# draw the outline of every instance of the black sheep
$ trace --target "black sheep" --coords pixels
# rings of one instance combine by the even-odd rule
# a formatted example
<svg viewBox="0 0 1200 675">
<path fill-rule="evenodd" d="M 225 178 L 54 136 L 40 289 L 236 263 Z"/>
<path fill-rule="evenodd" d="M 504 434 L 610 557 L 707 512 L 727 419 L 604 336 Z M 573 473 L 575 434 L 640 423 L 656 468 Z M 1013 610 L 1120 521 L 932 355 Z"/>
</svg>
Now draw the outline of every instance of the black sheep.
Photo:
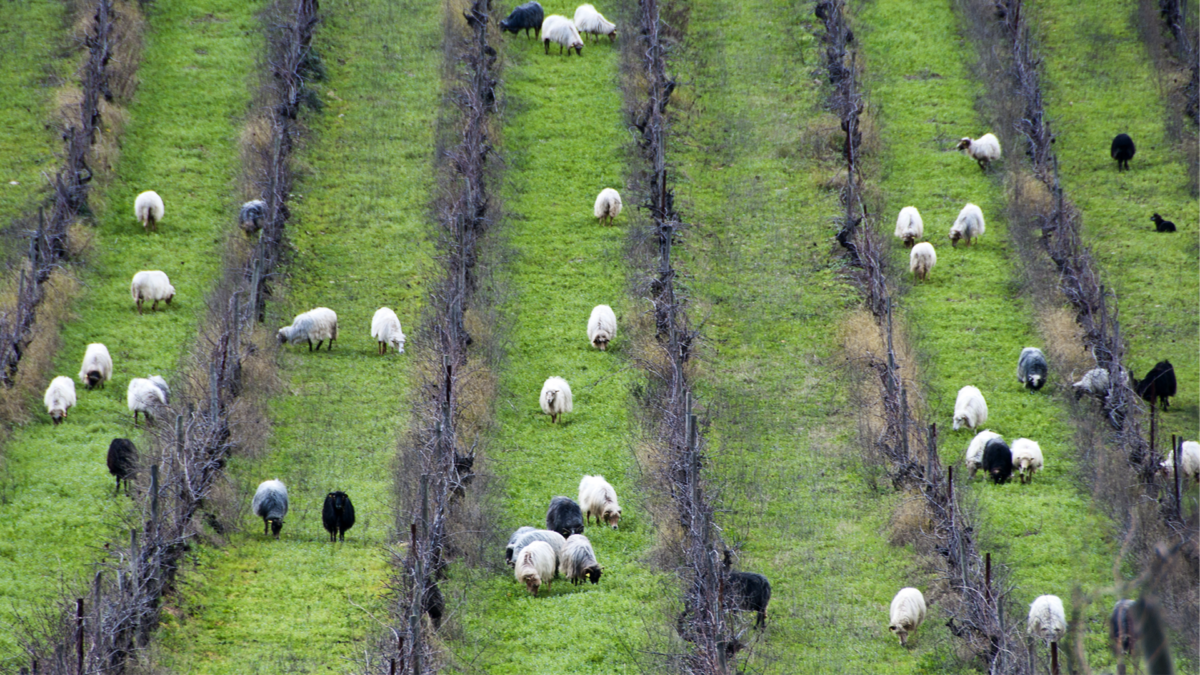
<svg viewBox="0 0 1200 675">
<path fill-rule="evenodd" d="M 765 625 L 766 610 L 771 596 L 771 590 L 769 581 L 764 575 L 746 572 L 732 572 L 729 577 L 729 586 L 737 609 L 741 611 L 752 611 L 757 612 L 755 628 L 759 628 Z"/>
<path fill-rule="evenodd" d="M 1008 445 L 1001 439 L 995 438 L 988 441 L 985 447 L 983 457 L 983 468 L 996 484 L 1004 484 L 1010 479 L 1013 469 L 1012 454 Z"/>
<path fill-rule="evenodd" d="M 1135 648 L 1139 635 L 1138 627 L 1134 615 L 1134 600 L 1124 599 L 1118 601 L 1115 605 L 1110 620 L 1110 639 L 1114 655 L 1131 654 Z"/>
<path fill-rule="evenodd" d="M 584 534 L 584 521 L 582 512 L 578 504 L 573 500 L 564 496 L 555 496 L 551 502 L 546 517 L 547 529 L 556 532 L 566 538 L 573 534 Z"/>
<path fill-rule="evenodd" d="M 351 501 L 346 493 L 339 491 L 327 493 L 324 503 L 322 517 L 324 528 L 329 532 L 331 542 L 338 540 L 344 541 L 344 533 L 353 527 L 355 520 L 355 512 Z"/>
<path fill-rule="evenodd" d="M 1165 360 L 1157 363 L 1142 380 L 1133 379 L 1133 385 L 1136 392 L 1142 399 L 1148 402 L 1151 406 L 1155 406 L 1156 401 L 1161 402 L 1162 411 L 1167 412 L 1169 405 L 1169 397 L 1176 395 L 1177 384 L 1172 364 Z"/>
<path fill-rule="evenodd" d="M 111 441 L 107 455 L 107 465 L 110 473 L 115 476 L 116 480 L 115 496 L 119 493 L 122 481 L 125 481 L 126 494 L 128 494 L 128 484 L 130 480 L 136 477 L 138 457 L 137 449 L 129 439 L 117 438 Z"/>
<path fill-rule="evenodd" d="M 1129 170 L 1129 161 L 1136 155 L 1136 148 L 1134 142 L 1130 136 L 1124 133 L 1120 133 L 1113 139 L 1110 152 L 1112 158 L 1118 162 L 1118 167 L 1119 171 Z"/>
<path fill-rule="evenodd" d="M 535 36 L 540 40 L 540 32 L 544 17 L 543 7 L 535 1 L 520 5 L 513 10 L 507 18 L 499 22 L 500 30 L 518 34 L 521 30 L 525 30 L 527 38 L 529 29 L 535 30 Z"/>
<path fill-rule="evenodd" d="M 1163 219 L 1159 214 L 1155 213 L 1150 219 L 1156 224 L 1156 231 L 1161 233 L 1166 232 L 1177 232 L 1176 227 L 1174 223 Z"/>
</svg>

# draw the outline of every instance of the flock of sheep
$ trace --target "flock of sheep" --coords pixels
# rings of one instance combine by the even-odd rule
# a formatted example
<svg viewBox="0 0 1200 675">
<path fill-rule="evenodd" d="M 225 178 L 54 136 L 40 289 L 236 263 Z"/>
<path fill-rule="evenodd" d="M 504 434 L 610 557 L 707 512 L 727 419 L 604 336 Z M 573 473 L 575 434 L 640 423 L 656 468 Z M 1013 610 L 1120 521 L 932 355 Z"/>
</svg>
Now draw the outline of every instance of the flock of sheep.
<svg viewBox="0 0 1200 675">
<path fill-rule="evenodd" d="M 535 32 L 535 36 L 544 42 L 545 54 L 549 54 L 550 42 L 560 45 L 560 56 L 565 48 L 568 57 L 573 48 L 580 57 L 584 45 L 580 34 L 590 34 L 594 36 L 607 35 L 612 42 L 616 36 L 616 26 L 597 11 L 592 4 L 581 4 L 575 11 L 573 20 L 561 15 L 545 16 L 542 6 L 534 0 L 516 7 L 507 18 L 498 22 L 501 30 L 517 34 L 524 29 L 527 37 L 531 29 Z"/>
</svg>

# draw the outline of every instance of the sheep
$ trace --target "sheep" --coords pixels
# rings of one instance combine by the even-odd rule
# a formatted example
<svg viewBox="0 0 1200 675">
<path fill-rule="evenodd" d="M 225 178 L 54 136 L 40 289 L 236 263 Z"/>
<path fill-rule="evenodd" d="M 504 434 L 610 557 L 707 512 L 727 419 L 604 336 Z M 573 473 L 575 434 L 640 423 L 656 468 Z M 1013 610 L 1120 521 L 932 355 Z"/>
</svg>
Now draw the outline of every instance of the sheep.
<svg viewBox="0 0 1200 675">
<path fill-rule="evenodd" d="M 1084 374 L 1081 380 L 1072 384 L 1076 400 L 1086 394 L 1099 398 L 1106 397 L 1110 387 L 1110 379 L 1108 370 L 1104 368 L 1094 368 Z M 1123 384 L 1128 382 L 1128 376 L 1124 369 L 1119 369 L 1120 379 Z"/>
<path fill-rule="evenodd" d="M 1160 233 L 1175 232 L 1177 231 L 1175 224 L 1162 218 L 1159 214 L 1154 213 L 1150 219 L 1155 223 L 1156 231 Z"/>
<path fill-rule="evenodd" d="M 1139 396 L 1153 407 L 1157 401 L 1161 403 L 1162 411 L 1167 412 L 1169 405 L 1169 397 L 1176 395 L 1177 385 L 1173 366 L 1169 361 L 1165 360 L 1157 363 L 1142 380 L 1133 379 L 1133 388 Z"/>
<path fill-rule="evenodd" d="M 262 200 L 253 200 L 244 203 L 239 212 L 239 226 L 247 235 L 251 235 L 261 229 L 266 216 L 266 203 Z"/>
<path fill-rule="evenodd" d="M 1019 382 L 1024 384 L 1026 388 L 1035 391 L 1040 390 L 1045 384 L 1048 372 L 1048 365 L 1044 354 L 1039 348 L 1027 347 L 1020 352 L 1017 369 L 1017 377 Z"/>
<path fill-rule="evenodd" d="M 895 237 L 902 240 L 907 249 L 913 247 L 917 239 L 923 238 L 923 221 L 917 208 L 913 206 L 907 206 L 902 208 L 898 216 L 895 231 Z"/>
<path fill-rule="evenodd" d="M 287 343 L 294 345 L 307 342 L 310 352 L 313 351 L 313 340 L 317 341 L 316 349 L 319 350 L 324 341 L 329 340 L 328 351 L 332 351 L 333 342 L 338 338 L 337 315 L 333 310 L 323 307 L 319 307 L 295 316 L 290 326 L 280 328 L 277 333 L 277 338 L 280 344 Z"/>
<path fill-rule="evenodd" d="M 988 416 L 988 411 L 985 399 L 978 388 L 968 385 L 959 390 L 954 407 L 953 430 L 958 431 L 963 424 L 968 428 L 973 430 L 978 426 L 986 423 Z"/>
<path fill-rule="evenodd" d="M 1043 456 L 1039 445 L 1034 441 L 1024 438 L 1018 438 L 1013 443 L 1010 450 L 1013 465 L 1018 472 L 1020 484 L 1031 483 L 1034 474 L 1043 468 Z"/>
<path fill-rule="evenodd" d="M 67 376 L 58 376 L 51 381 L 44 395 L 44 403 L 54 425 L 58 425 L 61 421 L 67 417 L 68 410 L 76 405 L 76 396 L 74 382 Z"/>
<path fill-rule="evenodd" d="M 514 533 L 507 544 L 505 554 L 506 563 L 512 566 L 515 562 L 516 553 L 533 541 L 542 541 L 550 545 L 555 552 L 556 556 L 562 556 L 566 546 L 566 538 L 557 532 L 549 530 L 541 530 L 527 526 L 523 526 Z"/>
<path fill-rule="evenodd" d="M 1179 462 L 1184 477 L 1200 482 L 1200 443 L 1193 441 L 1184 441 L 1182 447 Z M 1169 478 L 1174 478 L 1174 459 L 1172 450 L 1161 464 L 1161 471 Z"/>
<path fill-rule="evenodd" d="M 258 487 L 252 502 L 252 510 L 255 515 L 261 517 L 264 522 L 264 535 L 271 533 L 277 541 L 283 525 L 283 520 L 288 511 L 288 496 L 286 486 L 277 479 L 262 482 Z"/>
<path fill-rule="evenodd" d="M 573 21 L 580 34 L 592 34 L 596 36 L 607 35 L 611 42 L 615 39 L 616 33 L 615 24 L 607 20 L 596 10 L 592 4 L 582 4 L 575 10 Z"/>
<path fill-rule="evenodd" d="M 618 216 L 622 210 L 623 206 L 620 195 L 615 189 L 609 188 L 605 188 L 598 195 L 594 204 L 594 217 L 598 219 L 601 225 L 612 225 L 616 216 Z"/>
<path fill-rule="evenodd" d="M 404 353 L 405 335 L 402 331 L 401 324 L 395 312 L 387 307 L 381 307 L 374 314 L 371 326 L 371 336 L 376 339 L 378 346 L 378 353 L 382 355 L 386 354 L 389 346 L 399 353 Z"/>
<path fill-rule="evenodd" d="M 591 517 L 595 517 L 598 523 L 602 521 L 614 529 L 618 529 L 618 525 L 621 515 L 621 509 L 617 501 L 617 497 L 613 488 L 601 475 L 585 475 L 579 484 L 579 503 L 586 516 L 586 522 L 590 525 Z"/>
<path fill-rule="evenodd" d="M 1140 636 L 1139 626 L 1134 613 L 1136 603 L 1129 599 L 1122 599 L 1115 603 L 1110 620 L 1110 639 L 1114 655 L 1119 658 L 1123 655 L 1131 655 L 1135 649 Z"/>
<path fill-rule="evenodd" d="M 544 10 L 538 2 L 527 2 L 515 8 L 506 19 L 500 21 L 499 26 L 502 31 L 510 32 L 515 35 L 524 29 L 527 37 L 530 29 L 535 30 L 535 37 L 539 38 L 544 18 Z"/>
<path fill-rule="evenodd" d="M 534 541 L 521 549 L 517 555 L 514 567 L 514 575 L 518 582 L 524 582 L 531 595 L 537 596 L 540 587 L 544 582 L 549 588 L 557 567 L 555 553 L 549 544 L 542 541 Z"/>
<path fill-rule="evenodd" d="M 328 492 L 324 501 L 322 513 L 322 524 L 329 534 L 331 543 L 337 540 L 344 541 L 344 533 L 353 527 L 355 520 L 355 513 L 353 505 L 347 494 L 341 491 Z"/>
<path fill-rule="evenodd" d="M 152 311 L 156 311 L 157 304 L 161 299 L 169 307 L 176 291 L 163 271 L 151 270 L 153 271 L 138 271 L 131 280 L 131 297 L 135 302 L 138 313 L 142 315 L 142 306 L 144 301 L 152 301 Z"/>
<path fill-rule="evenodd" d="M 910 253 L 910 270 L 918 280 L 924 280 L 932 269 L 936 263 L 937 257 L 934 247 L 928 242 L 924 242 L 914 245 Z"/>
<path fill-rule="evenodd" d="M 757 613 L 755 625 L 756 629 L 765 626 L 766 612 L 771 596 L 771 587 L 768 579 L 762 574 L 747 572 L 731 572 L 729 576 L 729 587 L 735 608 L 739 611 L 751 611 Z"/>
<path fill-rule="evenodd" d="M 906 646 L 909 633 L 914 632 L 923 622 L 926 616 L 926 604 L 922 593 L 916 588 L 907 587 L 900 590 L 893 599 L 890 608 L 890 616 L 889 629 L 899 638 L 901 646 Z"/>
<path fill-rule="evenodd" d="M 145 231 L 157 230 L 157 224 L 164 216 L 164 204 L 162 199 L 155 191 L 147 191 L 139 194 L 135 200 L 135 216 L 142 224 Z"/>
<path fill-rule="evenodd" d="M 131 440 L 122 438 L 116 438 L 111 441 L 107 454 L 107 467 L 116 480 L 116 487 L 114 493 L 114 497 L 119 493 L 122 481 L 125 481 L 126 494 L 128 494 L 129 481 L 136 477 L 138 458 L 138 452 Z"/>
<path fill-rule="evenodd" d="M 1064 608 L 1061 599 L 1054 595 L 1042 595 L 1035 599 L 1030 608 L 1027 624 L 1027 631 L 1034 636 L 1049 642 L 1059 642 L 1066 632 L 1067 626 Z"/>
<path fill-rule="evenodd" d="M 552 423 L 556 423 L 559 416 L 563 414 L 572 412 L 572 393 L 569 385 L 562 377 L 549 377 L 544 384 L 540 396 L 540 405 L 543 413 L 551 416 Z"/>
<path fill-rule="evenodd" d="M 104 383 L 111 379 L 113 365 L 111 357 L 105 345 L 100 343 L 92 343 L 87 345 L 79 374 L 79 381 L 90 390 L 97 386 L 104 387 Z"/>
<path fill-rule="evenodd" d="M 551 500 L 546 517 L 546 529 L 557 533 L 566 538 L 574 534 L 582 534 L 584 530 L 584 523 L 582 511 L 576 502 L 565 496 L 556 496 Z"/>
<path fill-rule="evenodd" d="M 999 436 L 990 440 L 985 444 L 983 456 L 983 468 L 995 484 L 1002 484 L 1007 483 L 1011 476 L 1013 468 L 1013 460 L 1012 453 L 1009 447 Z"/>
<path fill-rule="evenodd" d="M 606 351 L 608 343 L 615 337 L 617 327 L 615 314 L 609 305 L 597 305 L 592 311 L 587 326 L 588 339 L 592 346 L 602 351 Z"/>
<path fill-rule="evenodd" d="M 960 212 L 950 230 L 949 237 L 952 243 L 952 247 L 956 247 L 958 241 L 965 240 L 966 245 L 970 246 L 975 240 L 985 232 L 985 221 L 981 209 L 972 203 L 967 203 Z"/>
<path fill-rule="evenodd" d="M 1111 157 L 1118 162 L 1118 171 L 1121 172 L 1129 169 L 1129 161 L 1136 155 L 1136 148 L 1133 140 L 1128 134 L 1120 133 L 1113 139 L 1110 150 Z"/>
<path fill-rule="evenodd" d="M 597 561 L 594 550 L 588 539 L 583 534 L 574 534 L 567 538 L 565 548 L 559 556 L 558 567 L 559 574 L 567 579 L 574 585 L 581 583 L 586 579 L 593 584 L 597 584 L 601 577 L 603 568 Z"/>
<path fill-rule="evenodd" d="M 569 19 L 560 15 L 552 15 L 545 18 L 542 25 L 542 32 L 546 34 L 541 38 L 545 46 L 545 54 L 549 55 L 549 43 L 554 42 L 560 45 L 560 56 L 565 46 L 569 58 L 571 48 L 575 49 L 578 55 L 582 54 L 583 43 L 575 26 Z"/>
<path fill-rule="evenodd" d="M 981 169 L 986 171 L 989 167 L 990 162 L 1000 159 L 1001 155 L 1001 148 L 997 137 L 990 132 L 977 139 L 966 137 L 962 138 L 956 148 L 976 160 Z"/>
<path fill-rule="evenodd" d="M 130 381 L 127 390 L 127 407 L 135 415 L 135 425 L 138 421 L 138 413 L 143 414 L 148 422 L 153 422 L 152 411 L 159 406 L 167 404 L 169 399 L 169 388 L 166 382 L 159 376 L 155 375 L 148 378 L 135 378 Z"/>
<path fill-rule="evenodd" d="M 989 441 L 993 439 L 1003 439 L 1000 435 L 990 430 L 985 430 L 980 432 L 973 438 L 968 447 L 964 462 L 966 467 L 970 472 L 968 480 L 972 480 L 983 463 L 983 459 L 984 449 Z"/>
</svg>

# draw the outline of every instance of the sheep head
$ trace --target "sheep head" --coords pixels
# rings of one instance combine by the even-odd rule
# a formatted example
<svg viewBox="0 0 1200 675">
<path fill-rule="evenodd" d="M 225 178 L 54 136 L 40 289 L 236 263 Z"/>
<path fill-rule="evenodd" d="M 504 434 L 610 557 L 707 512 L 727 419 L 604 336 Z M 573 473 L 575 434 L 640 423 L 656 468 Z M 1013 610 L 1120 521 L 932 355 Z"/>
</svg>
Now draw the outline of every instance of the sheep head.
<svg viewBox="0 0 1200 675">
<path fill-rule="evenodd" d="M 952 230 L 950 233 L 949 238 L 952 243 L 952 247 L 956 247 L 956 245 L 962 238 L 962 233 L 956 230 Z"/>
<path fill-rule="evenodd" d="M 963 137 L 957 145 L 957 150 L 969 150 L 973 142 L 971 138 L 967 137 Z"/>
<path fill-rule="evenodd" d="M 610 525 L 612 529 L 617 530 L 621 514 L 621 510 L 618 508 L 614 508 L 612 504 L 607 504 L 604 509 L 603 518 L 606 524 Z"/>
<path fill-rule="evenodd" d="M 94 370 L 88 372 L 86 377 L 87 379 L 87 389 L 93 389 L 100 383 L 102 376 L 100 372 Z"/>
<path fill-rule="evenodd" d="M 584 576 L 593 584 L 597 584 L 601 577 L 602 573 L 602 568 L 598 564 L 587 567 L 584 571 Z"/>
<path fill-rule="evenodd" d="M 271 528 L 272 533 L 275 539 L 279 539 L 280 534 L 283 524 L 282 518 L 273 518 L 269 520 Z"/>
<path fill-rule="evenodd" d="M 899 639 L 901 645 L 906 647 L 906 640 L 908 632 L 905 626 L 899 623 L 894 623 L 889 626 L 889 628 Z"/>
<path fill-rule="evenodd" d="M 955 415 L 953 422 L 953 430 L 958 431 L 962 425 L 966 424 L 969 426 L 965 415 Z"/>
<path fill-rule="evenodd" d="M 67 415 L 66 410 L 57 408 L 50 411 L 53 425 L 57 425 L 63 421 Z"/>
<path fill-rule="evenodd" d="M 536 597 L 541 583 L 540 576 L 535 572 L 528 572 L 522 575 L 522 580 L 526 585 L 530 593 Z"/>
<path fill-rule="evenodd" d="M 1039 374 L 1033 374 L 1028 378 L 1029 388 L 1036 390 L 1040 389 L 1043 385 L 1043 377 Z"/>
</svg>

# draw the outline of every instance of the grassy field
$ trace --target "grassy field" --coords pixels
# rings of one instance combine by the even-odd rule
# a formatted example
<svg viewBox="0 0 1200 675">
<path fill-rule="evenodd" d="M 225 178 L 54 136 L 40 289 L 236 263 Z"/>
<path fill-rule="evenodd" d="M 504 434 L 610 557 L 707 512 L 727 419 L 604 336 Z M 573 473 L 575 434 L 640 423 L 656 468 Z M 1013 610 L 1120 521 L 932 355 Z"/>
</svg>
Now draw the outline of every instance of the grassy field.
<svg viewBox="0 0 1200 675">
<path fill-rule="evenodd" d="M 394 309 L 411 335 L 424 294 L 423 280 L 433 273 L 426 239 L 426 208 L 432 187 L 431 154 L 439 92 L 441 12 L 437 4 L 375 0 L 347 0 L 323 5 L 325 20 L 315 40 L 328 68 L 328 79 L 316 86 L 326 106 L 322 113 L 309 115 L 312 140 L 301 156 L 308 173 L 301 183 L 290 237 L 297 247 L 287 296 L 278 312 L 283 325 L 295 314 L 322 305 L 338 312 L 340 333 L 332 352 L 309 353 L 306 347 L 284 347 L 280 359 L 281 391 L 270 405 L 273 435 L 265 458 L 231 462 L 231 471 L 247 504 L 260 481 L 278 477 L 289 487 L 290 510 L 279 542 L 263 535 L 262 521 L 246 510 L 239 530 L 224 547 L 204 546 L 185 574 L 173 616 L 163 633 L 164 663 L 179 673 L 344 672 L 375 634 L 377 627 L 363 609 L 382 615 L 384 585 L 390 571 L 384 547 L 393 540 L 394 495 L 391 467 L 408 416 L 409 354 L 378 355 L 369 328 L 374 311 L 383 305 Z M 346 490 L 355 504 L 357 521 L 343 543 L 331 544 L 321 522 L 321 507 L 327 491 Z"/>
<path fill-rule="evenodd" d="M 254 4 L 224 0 L 186 3 L 164 0 L 151 9 L 140 91 L 131 106 L 121 162 L 106 199 L 110 207 L 100 212 L 91 253 L 83 278 L 86 288 L 75 304 L 75 319 L 62 328 L 66 346 L 58 356 L 55 373 L 75 377 L 87 342 L 107 343 L 114 361 L 114 374 L 106 389 L 89 392 L 78 386 L 79 403 L 62 426 L 53 427 L 38 400 L 29 403 L 41 409 L 34 423 L 14 432 L 6 450 L 6 470 L 0 490 L 0 618 L 6 626 L 0 638 L 0 653 L 9 658 L 16 647 L 10 621 L 47 604 L 64 582 L 69 588 L 99 554 L 98 545 L 114 535 L 129 502 L 112 496 L 113 483 L 104 464 L 108 443 L 114 437 L 140 438 L 124 403 L 128 380 L 160 372 L 169 379 L 184 349 L 196 333 L 196 322 L 204 309 L 204 294 L 218 271 L 220 239 L 234 218 L 234 182 L 238 174 L 238 120 L 248 104 L 248 81 L 259 46 Z M 140 269 L 166 270 L 178 292 L 168 310 L 138 316 L 129 295 L 129 280 Z M 158 233 L 145 234 L 131 212 L 136 193 L 153 188 L 165 199 L 166 212 Z"/>
</svg>

